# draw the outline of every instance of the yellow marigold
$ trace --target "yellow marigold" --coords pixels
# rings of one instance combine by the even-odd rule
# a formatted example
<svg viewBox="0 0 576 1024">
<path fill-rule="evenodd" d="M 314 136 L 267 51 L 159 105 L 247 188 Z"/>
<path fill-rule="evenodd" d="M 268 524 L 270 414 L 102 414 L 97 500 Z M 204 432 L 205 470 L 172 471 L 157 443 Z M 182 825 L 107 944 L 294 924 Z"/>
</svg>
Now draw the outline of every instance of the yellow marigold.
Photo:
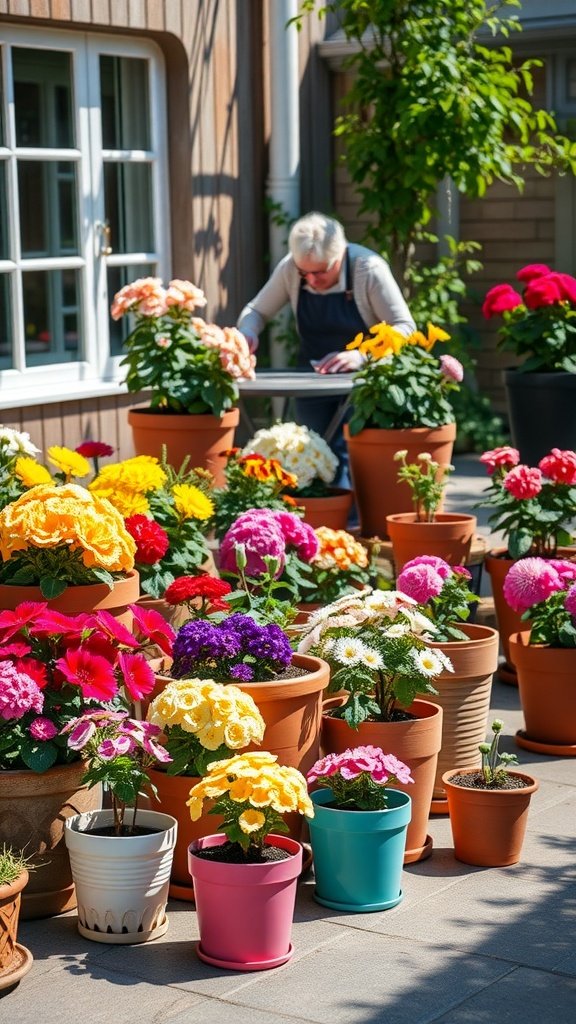
<svg viewBox="0 0 576 1024">
<path fill-rule="evenodd" d="M 88 475 L 91 470 L 90 464 L 86 458 L 78 453 L 66 447 L 52 446 L 47 449 L 47 455 L 48 459 L 60 472 L 64 473 L 67 479 L 71 477 L 76 477 L 80 478 Z"/>
<path fill-rule="evenodd" d="M 52 478 L 50 472 L 33 458 L 24 456 L 17 459 L 14 468 L 15 475 L 21 480 L 25 487 L 32 487 L 44 483 L 52 483 Z"/>
<path fill-rule="evenodd" d="M 238 819 L 238 823 L 242 831 L 246 834 L 250 834 L 260 830 L 265 823 L 265 815 L 259 811 L 250 809 L 243 812 Z"/>
<path fill-rule="evenodd" d="M 203 521 L 207 520 L 214 514 L 214 505 L 211 499 L 198 488 L 193 485 L 187 484 L 175 484 L 172 490 L 175 508 L 179 515 L 184 519 L 189 519 L 194 518 Z"/>
<path fill-rule="evenodd" d="M 167 475 L 160 465 L 158 459 L 152 456 L 137 456 L 118 463 L 109 464 L 103 467 L 96 478 L 89 486 L 92 491 L 107 488 L 115 489 L 119 487 L 126 491 L 130 491 L 139 494 L 145 494 L 162 489 L 167 481 Z"/>
<path fill-rule="evenodd" d="M 318 552 L 312 563 L 320 568 L 330 569 L 335 568 L 343 570 L 349 569 L 353 566 L 364 568 L 368 566 L 368 555 L 366 549 L 350 534 L 343 530 L 335 530 L 325 527 L 320 527 L 315 531 L 320 545 Z"/>
<path fill-rule="evenodd" d="M 102 497 L 107 498 L 124 518 L 132 515 L 139 514 L 146 515 L 150 509 L 150 505 L 148 500 L 144 494 L 122 489 L 118 489 L 109 493 L 105 493 L 98 491 L 92 492 L 98 494 Z"/>
</svg>

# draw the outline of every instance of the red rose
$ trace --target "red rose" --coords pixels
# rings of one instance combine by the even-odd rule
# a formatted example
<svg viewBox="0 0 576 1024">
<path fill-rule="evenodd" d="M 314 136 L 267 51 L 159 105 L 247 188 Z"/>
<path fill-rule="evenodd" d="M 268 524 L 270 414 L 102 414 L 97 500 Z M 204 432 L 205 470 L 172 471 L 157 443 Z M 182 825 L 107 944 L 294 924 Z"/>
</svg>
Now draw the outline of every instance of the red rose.
<svg viewBox="0 0 576 1024">
<path fill-rule="evenodd" d="M 570 450 L 562 451 L 557 448 L 553 448 L 551 452 L 539 462 L 539 468 L 548 479 L 555 483 L 561 483 L 569 485 L 576 485 L 576 453 Z"/>
<path fill-rule="evenodd" d="M 526 266 L 517 272 L 516 276 L 519 281 L 526 283 L 535 278 L 541 277 L 550 274 L 551 270 L 547 265 L 539 264 L 531 264 Z"/>
<path fill-rule="evenodd" d="M 95 458 L 114 455 L 114 448 L 107 444 L 100 442 L 88 440 L 76 447 L 75 451 L 86 458 Z"/>
<path fill-rule="evenodd" d="M 540 492 L 542 488 L 542 475 L 539 469 L 533 468 L 523 465 L 518 465 L 507 474 L 503 481 L 503 486 L 514 498 L 522 500 L 536 497 Z"/>
<path fill-rule="evenodd" d="M 482 308 L 483 316 L 488 319 L 495 315 L 514 309 L 523 304 L 522 296 L 517 292 L 508 284 L 495 285 L 486 295 Z"/>
<path fill-rule="evenodd" d="M 141 514 L 136 514 L 125 518 L 125 526 L 135 541 L 137 546 L 135 561 L 152 565 L 162 559 L 168 550 L 170 542 L 166 531 L 156 522 Z"/>
<path fill-rule="evenodd" d="M 553 305 L 562 301 L 564 297 L 562 290 L 558 281 L 555 279 L 557 275 L 549 274 L 547 276 L 536 278 L 529 282 L 524 292 L 524 303 L 528 309 L 537 309 L 543 306 Z"/>
<path fill-rule="evenodd" d="M 562 273 L 554 273 L 549 274 L 549 279 L 553 280 L 557 286 L 562 297 L 565 300 L 576 304 L 576 279 L 570 275 Z"/>
</svg>

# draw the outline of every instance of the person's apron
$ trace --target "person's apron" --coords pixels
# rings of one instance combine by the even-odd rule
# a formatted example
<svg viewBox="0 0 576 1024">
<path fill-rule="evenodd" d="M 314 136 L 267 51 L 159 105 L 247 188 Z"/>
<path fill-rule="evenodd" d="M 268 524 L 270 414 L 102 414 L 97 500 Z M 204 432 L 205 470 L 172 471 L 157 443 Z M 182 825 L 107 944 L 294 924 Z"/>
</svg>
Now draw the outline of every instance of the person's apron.
<svg viewBox="0 0 576 1024">
<path fill-rule="evenodd" d="M 298 362 L 300 368 L 311 370 L 310 360 L 318 360 L 333 352 L 344 350 L 346 346 L 360 331 L 365 332 L 368 328 L 360 314 L 353 293 L 352 270 L 348 249 L 345 251 L 345 291 L 327 294 L 309 292 L 304 286 L 306 281 L 302 279 L 297 306 L 296 317 L 300 343 Z M 323 436 L 340 406 L 341 399 L 337 397 L 321 398 L 300 398 L 296 400 L 296 415 L 298 421 Z M 331 441 L 330 446 L 339 459 L 339 470 L 335 483 L 341 486 L 349 486 L 347 470 L 347 452 L 341 424 Z"/>
</svg>

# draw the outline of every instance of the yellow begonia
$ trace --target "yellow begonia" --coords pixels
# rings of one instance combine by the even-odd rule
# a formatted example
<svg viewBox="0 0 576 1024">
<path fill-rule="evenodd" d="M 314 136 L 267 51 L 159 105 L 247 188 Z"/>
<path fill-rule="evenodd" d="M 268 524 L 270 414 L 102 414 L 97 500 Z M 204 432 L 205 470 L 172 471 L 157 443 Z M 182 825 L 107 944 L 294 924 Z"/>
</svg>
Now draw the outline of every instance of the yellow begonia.
<svg viewBox="0 0 576 1024">
<path fill-rule="evenodd" d="M 14 468 L 15 475 L 21 480 L 25 487 L 29 488 L 44 483 L 52 483 L 52 478 L 50 473 L 47 468 L 40 464 L 33 458 L 24 456 L 17 459 Z"/>
<path fill-rule="evenodd" d="M 65 545 L 72 551 L 81 550 L 84 566 L 103 568 L 110 572 L 130 571 L 133 567 L 136 544 L 126 530 L 123 518 L 108 501 L 90 493 L 83 487 L 68 483 L 60 487 L 50 484 L 41 484 L 32 488 L 0 512 L 0 553 L 5 562 L 13 553 L 35 547 L 50 549 Z"/>
<path fill-rule="evenodd" d="M 87 476 L 91 471 L 91 467 L 87 459 L 78 453 L 66 447 L 52 446 L 47 449 L 47 456 L 49 461 L 61 472 L 65 474 L 67 478 L 72 477 L 82 477 Z"/>
<path fill-rule="evenodd" d="M 146 719 L 166 731 L 176 725 L 193 734 L 206 750 L 215 750 L 223 744 L 232 749 L 240 749 L 252 743 L 260 743 L 264 735 L 265 723 L 252 697 L 242 691 L 236 686 L 217 683 L 211 680 L 172 680 L 150 704 Z M 213 762 L 212 768 L 224 762 Z M 218 776 L 216 770 L 211 778 Z"/>
<path fill-rule="evenodd" d="M 175 508 L 179 515 L 184 519 L 189 519 L 193 518 L 204 521 L 210 518 L 214 512 L 214 505 L 211 499 L 198 488 L 193 485 L 185 484 L 175 484 L 172 490 Z"/>
<path fill-rule="evenodd" d="M 245 810 L 240 816 L 238 820 L 239 825 L 243 832 L 247 834 L 250 834 L 260 830 L 265 823 L 265 815 L 256 810 Z"/>
</svg>

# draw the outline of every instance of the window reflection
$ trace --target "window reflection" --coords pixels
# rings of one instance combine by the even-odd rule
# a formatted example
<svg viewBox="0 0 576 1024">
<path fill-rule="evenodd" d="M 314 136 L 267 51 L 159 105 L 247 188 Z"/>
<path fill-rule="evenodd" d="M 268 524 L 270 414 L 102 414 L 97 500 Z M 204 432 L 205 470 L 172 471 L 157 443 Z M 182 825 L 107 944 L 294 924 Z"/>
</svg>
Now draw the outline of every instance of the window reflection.
<svg viewBox="0 0 576 1024">
<path fill-rule="evenodd" d="M 78 239 L 76 201 L 76 165 L 66 161 L 51 162 L 27 161 L 18 161 L 18 178 L 22 253 L 23 257 L 73 255 L 78 253 Z"/>
<path fill-rule="evenodd" d="M 0 274 L 0 368 L 7 369 L 14 367 L 13 354 L 13 345 L 11 321 L 11 305 L 10 282 L 11 279 L 9 274 Z"/>
<path fill-rule="evenodd" d="M 150 146 L 148 82 L 148 62 L 142 59 L 102 55 L 100 59 L 101 102 L 102 114 L 102 137 L 104 149 L 124 150 L 131 149 L 148 150 Z"/>
<path fill-rule="evenodd" d="M 108 303 L 111 307 L 115 295 L 121 288 L 139 278 L 157 275 L 157 264 L 139 265 L 135 266 L 109 267 L 107 273 L 108 295 Z M 124 342 L 134 325 L 131 316 L 126 316 L 117 321 L 110 319 L 110 354 L 116 356 L 124 354 Z"/>
<path fill-rule="evenodd" d="M 70 53 L 15 47 L 12 51 L 16 132 L 16 139 L 18 147 L 39 147 L 70 148 L 75 146 L 72 106 L 71 60 Z"/>
<path fill-rule="evenodd" d="M 79 276 L 76 270 L 66 269 L 45 271 L 25 271 L 22 276 L 26 342 L 26 360 L 28 365 L 38 365 L 51 362 L 75 361 L 84 357 L 79 328 L 81 321 Z"/>
<path fill-rule="evenodd" d="M 152 219 L 151 168 L 150 164 L 120 162 L 122 163 L 105 163 L 104 170 L 105 209 L 111 229 L 111 243 L 114 253 L 149 252 L 154 251 L 154 236 Z"/>
</svg>

